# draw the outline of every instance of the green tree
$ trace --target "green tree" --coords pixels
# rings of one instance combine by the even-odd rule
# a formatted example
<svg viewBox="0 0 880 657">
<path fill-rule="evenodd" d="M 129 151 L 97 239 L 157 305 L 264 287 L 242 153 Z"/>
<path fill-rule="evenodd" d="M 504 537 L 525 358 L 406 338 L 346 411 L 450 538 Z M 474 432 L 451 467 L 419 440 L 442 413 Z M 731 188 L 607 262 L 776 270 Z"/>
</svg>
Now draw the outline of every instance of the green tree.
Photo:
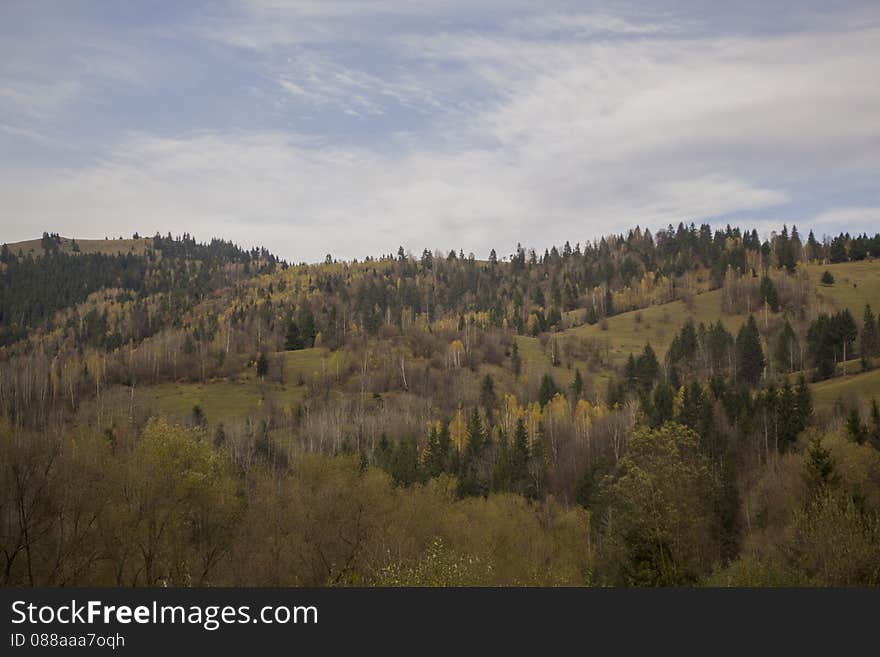
<svg viewBox="0 0 880 657">
<path fill-rule="evenodd" d="M 644 586 L 679 586 L 692 584 L 706 574 L 720 551 L 713 510 L 713 492 L 708 459 L 699 451 L 699 436 L 692 430 L 680 424 L 668 423 L 657 429 L 639 428 L 635 430 L 613 476 L 603 483 L 605 519 L 600 558 L 601 573 L 610 584 Z"/>
<path fill-rule="evenodd" d="M 764 275 L 761 280 L 760 287 L 760 293 L 762 301 L 767 303 L 772 312 L 777 312 L 779 308 L 779 301 L 777 289 L 772 280 L 766 275 Z"/>
<path fill-rule="evenodd" d="M 644 347 L 642 354 L 637 358 L 635 363 L 636 379 L 637 384 L 640 390 L 644 393 L 649 391 L 653 385 L 659 372 L 659 364 L 655 353 L 649 342 Z"/>
<path fill-rule="evenodd" d="M 584 383 L 579 369 L 575 367 L 575 373 L 571 386 L 573 398 L 575 400 L 579 400 L 583 392 L 584 387 Z"/>
<path fill-rule="evenodd" d="M 804 478 L 809 498 L 813 498 L 828 487 L 836 485 L 840 477 L 835 473 L 835 465 L 830 451 L 822 445 L 821 435 L 816 435 L 810 442 L 807 453 Z"/>
<path fill-rule="evenodd" d="M 775 354 L 774 354 L 777 365 L 784 372 L 792 372 L 796 370 L 795 361 L 795 357 L 798 352 L 798 348 L 797 337 L 787 318 L 777 338 Z"/>
<path fill-rule="evenodd" d="M 511 360 L 513 371 L 515 378 L 519 378 L 521 372 L 522 366 L 521 357 L 519 353 L 519 349 L 516 340 L 514 340 L 511 350 Z"/>
<path fill-rule="evenodd" d="M 861 335 L 861 352 L 863 356 L 868 358 L 876 356 L 880 350 L 880 330 L 878 330 L 878 322 L 869 304 L 865 306 L 863 317 L 863 323 Z"/>
<path fill-rule="evenodd" d="M 480 395 L 480 403 L 483 407 L 487 418 L 487 425 L 494 425 L 493 416 L 497 402 L 497 398 L 495 390 L 494 381 L 491 375 L 487 373 L 483 380 Z"/>
<path fill-rule="evenodd" d="M 746 323 L 742 325 L 736 339 L 737 365 L 737 376 L 739 380 L 753 385 L 757 384 L 762 375 L 765 363 L 764 355 L 756 322 L 754 316 L 750 315 Z"/>
<path fill-rule="evenodd" d="M 846 431 L 851 440 L 859 444 L 863 444 L 867 438 L 868 432 L 867 428 L 862 422 L 859 410 L 855 407 L 853 407 L 848 414 L 846 422 Z"/>
<path fill-rule="evenodd" d="M 557 393 L 558 389 L 552 376 L 548 373 L 542 377 L 539 392 L 539 400 L 542 407 L 546 405 Z"/>
<path fill-rule="evenodd" d="M 263 380 L 268 372 L 269 368 L 269 362 L 267 357 L 265 353 L 260 353 L 257 359 L 256 364 L 256 373 L 259 378 Z"/>
<path fill-rule="evenodd" d="M 528 435 L 524 420 L 521 417 L 517 422 L 512 449 L 511 462 L 511 478 L 513 484 L 519 492 L 522 492 L 528 478 L 528 466 L 530 457 L 530 453 Z"/>
</svg>

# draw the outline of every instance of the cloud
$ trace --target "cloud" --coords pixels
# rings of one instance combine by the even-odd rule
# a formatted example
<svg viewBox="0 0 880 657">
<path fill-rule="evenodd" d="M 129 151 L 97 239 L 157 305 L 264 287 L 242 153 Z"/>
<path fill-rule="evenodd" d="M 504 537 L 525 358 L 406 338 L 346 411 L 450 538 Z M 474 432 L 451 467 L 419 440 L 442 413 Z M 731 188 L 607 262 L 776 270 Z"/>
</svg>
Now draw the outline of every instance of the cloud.
<svg viewBox="0 0 880 657">
<path fill-rule="evenodd" d="M 812 225 L 829 233 L 835 235 L 845 231 L 854 233 L 867 231 L 872 235 L 880 231 L 880 207 L 839 207 L 820 213 L 813 218 Z"/>
<path fill-rule="evenodd" d="M 744 181 L 718 177 L 695 181 L 653 181 L 627 202 L 608 195 L 599 198 L 589 211 L 565 198 L 549 204 L 546 179 L 516 163 L 504 163 L 504 154 L 475 149 L 465 152 L 419 152 L 379 155 L 368 150 L 346 149 L 295 139 L 281 132 L 235 136 L 203 135 L 175 140 L 136 135 L 92 167 L 58 171 L 42 182 L 40 195 L 32 194 L 45 172 L 3 171 L 0 192 L 6 201 L 0 217 L 6 230 L 21 237 L 46 229 L 83 236 L 83 225 L 93 237 L 119 234 L 122 216 L 126 232 L 190 231 L 204 239 L 220 234 L 247 244 L 265 244 L 292 260 L 314 260 L 327 251 L 347 258 L 387 252 L 402 244 L 409 249 L 463 247 L 482 254 L 492 248 L 512 250 L 516 240 L 541 244 L 553 239 L 589 240 L 601 231 L 619 228 L 621 212 L 629 215 L 634 223 L 650 220 L 674 221 L 684 209 L 694 215 L 749 206 L 758 207 L 783 200 L 776 192 L 754 188 Z"/>
<path fill-rule="evenodd" d="M 761 34 L 707 34 L 678 17 L 638 21 L 601 12 L 571 14 L 562 4 L 541 15 L 523 5 L 493 28 L 481 27 L 480 18 L 498 12 L 499 4 L 441 6 L 439 2 L 250 3 L 238 13 L 200 22 L 193 52 L 204 57 L 217 50 L 260 71 L 260 104 L 270 100 L 289 121 L 281 125 L 230 124 L 207 129 L 199 116 L 186 116 L 186 89 L 178 102 L 182 128 L 116 132 L 94 147 L 87 161 L 31 167 L 0 157 L 0 221 L 6 242 L 50 230 L 78 236 L 161 231 L 190 232 L 205 240 L 217 234 L 249 245 L 262 244 L 295 261 L 386 253 L 401 245 L 417 253 L 423 248 L 510 252 L 517 242 L 538 247 L 587 240 L 638 224 L 654 228 L 681 221 L 729 221 L 736 216 L 760 225 L 781 216 L 805 229 L 811 217 L 818 225 L 865 224 L 877 218 L 872 209 L 880 165 L 880 89 L 874 79 L 880 31 L 871 21 Z M 399 118 L 406 111 L 422 118 L 414 127 Z M 857 189 L 864 197 L 831 211 Z M 811 203 L 799 203 L 808 189 Z M 306 110 L 311 122 L 297 121 Z"/>
</svg>

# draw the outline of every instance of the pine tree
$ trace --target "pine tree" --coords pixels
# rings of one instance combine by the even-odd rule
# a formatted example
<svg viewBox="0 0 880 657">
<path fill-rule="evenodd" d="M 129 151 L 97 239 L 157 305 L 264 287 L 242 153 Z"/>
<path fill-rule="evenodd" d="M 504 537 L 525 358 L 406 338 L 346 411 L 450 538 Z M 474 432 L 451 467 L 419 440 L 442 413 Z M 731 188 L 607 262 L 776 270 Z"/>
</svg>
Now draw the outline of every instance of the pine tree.
<svg viewBox="0 0 880 657">
<path fill-rule="evenodd" d="M 777 419 L 777 433 L 778 451 L 785 452 L 796 439 L 801 429 L 800 422 L 797 412 L 796 395 L 788 379 L 786 378 L 778 394 Z"/>
<path fill-rule="evenodd" d="M 807 454 L 805 479 L 810 499 L 814 498 L 829 487 L 836 485 L 839 480 L 830 451 L 822 446 L 821 437 L 817 435 L 810 443 Z"/>
<path fill-rule="evenodd" d="M 269 366 L 268 359 L 264 353 L 260 353 L 256 362 L 256 374 L 262 381 L 268 372 Z"/>
<path fill-rule="evenodd" d="M 846 421 L 846 427 L 847 433 L 851 440 L 859 444 L 864 443 L 867 435 L 867 429 L 862 422 L 858 409 L 854 407 L 851 410 Z"/>
<path fill-rule="evenodd" d="M 739 380 L 753 385 L 757 384 L 761 377 L 765 363 L 764 355 L 757 326 L 754 318 L 751 314 L 746 323 L 741 327 L 736 340 L 737 360 L 737 375 Z"/>
<path fill-rule="evenodd" d="M 427 475 L 432 478 L 437 476 L 443 472 L 443 460 L 439 440 L 438 431 L 436 425 L 432 425 L 429 434 L 424 454 L 425 468 Z"/>
<path fill-rule="evenodd" d="M 800 373 L 795 390 L 795 406 L 798 424 L 798 432 L 802 431 L 811 423 L 813 412 L 812 394 L 805 376 Z"/>
<path fill-rule="evenodd" d="M 624 375 L 626 386 L 631 391 L 635 390 L 637 382 L 637 370 L 635 358 L 632 353 L 630 353 L 625 366 Z"/>
<path fill-rule="evenodd" d="M 486 414 L 487 424 L 490 426 L 494 424 L 493 415 L 497 401 L 493 379 L 491 375 L 487 373 L 483 379 L 480 397 L 480 403 L 483 407 Z"/>
<path fill-rule="evenodd" d="M 811 229 L 808 236 L 807 245 L 807 252 L 806 256 L 808 260 L 818 259 L 819 255 L 819 245 L 815 237 L 812 229 Z"/>
<path fill-rule="evenodd" d="M 584 383 L 579 369 L 576 367 L 573 381 L 571 386 L 573 398 L 576 402 L 576 400 L 580 399 L 584 387 Z"/>
<path fill-rule="evenodd" d="M 878 330 L 878 323 L 870 305 L 866 305 L 864 310 L 863 319 L 863 324 L 861 336 L 861 351 L 863 356 L 869 358 L 876 356 L 880 350 L 880 330 Z"/>
<path fill-rule="evenodd" d="M 468 457 L 472 459 L 476 458 L 482 454 L 486 441 L 486 437 L 478 409 L 474 407 L 469 419 L 466 430 L 467 434 L 467 443 L 466 448 Z"/>
<path fill-rule="evenodd" d="M 760 287 L 760 293 L 762 301 L 766 303 L 772 312 L 778 312 L 779 304 L 778 293 L 776 287 L 768 275 L 764 275 L 761 280 Z"/>
<path fill-rule="evenodd" d="M 515 486 L 523 487 L 528 477 L 528 466 L 530 454 L 528 435 L 524 421 L 521 417 L 517 422 L 512 449 L 511 462 L 511 478 Z"/>
<path fill-rule="evenodd" d="M 668 384 L 661 382 L 654 391 L 650 412 L 650 418 L 652 426 L 658 428 L 668 421 L 673 419 L 674 401 L 674 390 Z"/>
<path fill-rule="evenodd" d="M 298 326 L 295 320 L 291 318 L 288 323 L 285 342 L 285 349 L 289 351 L 294 350 L 298 350 L 303 348 L 303 343 Z"/>
<path fill-rule="evenodd" d="M 515 339 L 511 351 L 511 359 L 513 371 L 515 378 L 519 378 L 521 372 L 522 364 L 518 346 L 518 345 Z"/>
<path fill-rule="evenodd" d="M 872 445 L 876 448 L 880 450 L 880 406 L 875 398 L 872 398 L 871 403 L 871 421 L 870 436 Z"/>
<path fill-rule="evenodd" d="M 542 407 L 543 407 L 557 394 L 558 390 L 554 380 L 550 374 L 546 374 L 542 377 L 539 392 L 539 400 Z"/>
<path fill-rule="evenodd" d="M 659 372 L 659 364 L 655 353 L 649 342 L 643 349 L 643 352 L 636 361 L 636 377 L 637 383 L 642 392 L 648 392 L 651 388 Z"/>
</svg>

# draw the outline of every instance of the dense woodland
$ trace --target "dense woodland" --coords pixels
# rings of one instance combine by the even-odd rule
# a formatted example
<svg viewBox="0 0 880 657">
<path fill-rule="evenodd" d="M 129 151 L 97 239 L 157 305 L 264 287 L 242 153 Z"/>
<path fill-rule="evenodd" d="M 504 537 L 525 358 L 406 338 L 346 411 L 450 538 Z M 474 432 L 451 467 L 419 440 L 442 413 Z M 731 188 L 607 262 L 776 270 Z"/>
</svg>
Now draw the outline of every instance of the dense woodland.
<svg viewBox="0 0 880 657">
<path fill-rule="evenodd" d="M 156 235 L 143 253 L 85 252 L 47 231 L 37 255 L 4 244 L 0 256 L 0 579 L 3 585 L 819 585 L 880 585 L 880 407 L 868 394 L 819 409 L 814 398 L 815 385 L 873 371 L 880 360 L 880 324 L 862 283 L 835 278 L 835 265 L 880 259 L 880 236 L 842 234 L 821 241 L 785 227 L 762 241 L 757 231 L 682 224 L 655 232 L 638 228 L 593 242 L 479 258 L 461 251 L 390 254 L 361 261 L 290 264 L 263 249 L 243 250 L 226 241 Z M 158 391 L 170 389 L 224 402 L 164 406 Z M 258 400 L 249 411 L 232 410 L 244 394 Z M 625 321 L 630 336 L 608 328 Z"/>
</svg>

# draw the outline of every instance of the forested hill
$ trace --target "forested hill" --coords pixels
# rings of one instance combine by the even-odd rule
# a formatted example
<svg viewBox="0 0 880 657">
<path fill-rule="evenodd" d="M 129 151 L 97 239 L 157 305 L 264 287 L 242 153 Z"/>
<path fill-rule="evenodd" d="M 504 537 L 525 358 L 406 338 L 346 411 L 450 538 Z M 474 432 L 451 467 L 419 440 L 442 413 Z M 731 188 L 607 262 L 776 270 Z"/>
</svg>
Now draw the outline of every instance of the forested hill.
<svg viewBox="0 0 880 657">
<path fill-rule="evenodd" d="M 654 233 L 639 228 L 586 243 L 571 242 L 539 252 L 519 246 L 510 254 L 398 250 L 381 257 L 291 265 L 262 249 L 248 251 L 219 239 L 203 245 L 188 235 L 81 242 L 46 233 L 41 241 L 0 248 L 0 502 L 1 584 L 517 584 L 880 584 L 880 320 L 880 236 L 842 234 L 822 241 L 788 226 L 763 238 L 754 230 L 680 224 Z"/>
<path fill-rule="evenodd" d="M 63 238 L 56 234 L 44 233 L 42 240 L 0 246 L 0 345 L 9 344 L 26 336 L 30 330 L 42 327 L 55 317 L 55 312 L 84 302 L 92 293 L 108 289 L 117 291 L 120 299 L 142 300 L 152 295 L 164 295 L 168 300 L 147 323 L 134 328 L 132 336 L 124 336 L 120 330 L 109 326 L 90 327 L 84 340 L 111 348 L 120 346 L 126 337 L 142 338 L 154 334 L 161 326 L 170 325 L 195 303 L 213 290 L 230 284 L 252 274 L 272 271 L 279 261 L 266 250 L 245 251 L 230 242 L 216 239 L 207 244 L 200 244 L 187 234 L 177 238 L 159 236 L 149 239 L 135 237 L 130 240 L 77 240 Z"/>
</svg>

